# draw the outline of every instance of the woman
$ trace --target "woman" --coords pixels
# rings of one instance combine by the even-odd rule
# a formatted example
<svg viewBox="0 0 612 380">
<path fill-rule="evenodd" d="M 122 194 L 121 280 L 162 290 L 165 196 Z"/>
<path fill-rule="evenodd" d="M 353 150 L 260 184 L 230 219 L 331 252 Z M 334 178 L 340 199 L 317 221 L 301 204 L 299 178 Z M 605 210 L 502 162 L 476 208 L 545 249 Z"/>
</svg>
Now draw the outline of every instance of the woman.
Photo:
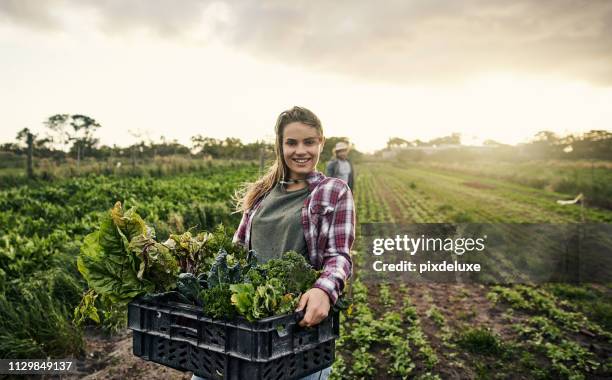
<svg viewBox="0 0 612 380">
<path fill-rule="evenodd" d="M 352 194 L 346 183 L 335 178 L 330 178 L 315 170 L 325 141 L 321 124 L 317 116 L 306 108 L 294 107 L 279 114 L 276 124 L 275 161 L 269 171 L 262 178 L 246 187 L 238 201 L 237 209 L 244 213 L 233 241 L 256 251 L 260 262 L 280 257 L 287 250 L 294 250 L 305 255 L 316 269 L 322 269 L 322 273 L 311 289 L 301 296 L 296 312 L 305 308 L 305 315 L 299 326 L 315 326 L 327 317 L 331 307 L 336 301 L 352 271 L 350 252 L 355 236 L 355 214 Z M 325 379 L 330 375 L 331 367 L 302 379 Z M 200 378 L 194 376 L 192 380 Z"/>
</svg>

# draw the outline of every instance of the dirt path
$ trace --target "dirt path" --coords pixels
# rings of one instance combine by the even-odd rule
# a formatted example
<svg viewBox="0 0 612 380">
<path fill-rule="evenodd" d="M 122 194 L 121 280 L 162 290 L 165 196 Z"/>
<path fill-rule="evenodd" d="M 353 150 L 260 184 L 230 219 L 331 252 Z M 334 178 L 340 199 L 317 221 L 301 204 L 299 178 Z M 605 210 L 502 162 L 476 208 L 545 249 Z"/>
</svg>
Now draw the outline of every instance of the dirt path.
<svg viewBox="0 0 612 380">
<path fill-rule="evenodd" d="M 80 374 L 61 378 L 66 380 L 81 379 L 91 380 L 114 379 L 140 379 L 163 380 L 191 380 L 191 373 L 178 371 L 158 364 L 146 361 L 132 354 L 132 331 L 126 330 L 125 332 L 113 337 L 103 336 L 93 333 L 86 333 L 86 359 L 81 360 L 76 364 Z"/>
</svg>

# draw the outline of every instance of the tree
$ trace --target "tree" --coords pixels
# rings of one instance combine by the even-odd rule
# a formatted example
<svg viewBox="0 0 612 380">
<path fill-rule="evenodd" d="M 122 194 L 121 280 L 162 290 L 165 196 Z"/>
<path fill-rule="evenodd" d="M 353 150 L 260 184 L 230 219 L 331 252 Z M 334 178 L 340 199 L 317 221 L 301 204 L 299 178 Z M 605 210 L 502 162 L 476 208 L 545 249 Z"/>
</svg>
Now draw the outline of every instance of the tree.
<svg viewBox="0 0 612 380">
<path fill-rule="evenodd" d="M 27 167 L 26 172 L 28 178 L 33 178 L 33 156 L 34 142 L 35 136 L 28 128 L 24 128 L 18 132 L 17 136 L 17 140 L 26 143 L 27 147 Z"/>
<path fill-rule="evenodd" d="M 406 140 L 398 137 L 393 137 L 389 139 L 387 143 L 387 148 L 391 149 L 394 148 L 400 148 L 407 147 L 411 144 Z"/>
<path fill-rule="evenodd" d="M 27 146 L 27 139 L 29 134 L 32 134 L 33 138 L 33 145 L 34 149 L 39 150 L 48 150 L 49 148 L 48 144 L 51 142 L 51 138 L 38 138 L 38 134 L 34 133 L 28 128 L 24 128 L 17 133 L 16 139 L 19 145 L 23 147 Z"/>
<path fill-rule="evenodd" d="M 550 145 L 554 145 L 558 142 L 559 138 L 554 132 L 550 131 L 541 131 L 536 133 L 534 138 L 535 142 L 541 142 L 546 143 Z"/>
<path fill-rule="evenodd" d="M 48 118 L 44 124 L 53 132 L 52 141 L 65 146 L 72 142 L 72 148 L 76 150 L 77 160 L 77 167 L 80 167 L 80 161 L 83 155 L 83 149 L 87 147 L 92 148 L 97 144 L 98 140 L 93 137 L 93 132 L 101 126 L 96 120 L 88 116 L 79 114 L 72 115 L 66 114 L 57 114 Z"/>
<path fill-rule="evenodd" d="M 24 128 L 17 133 L 16 139 L 21 146 L 23 146 L 28 143 L 27 142 L 28 137 L 31 133 L 33 135 L 29 128 L 25 127 L 27 128 Z"/>
<path fill-rule="evenodd" d="M 449 136 L 446 136 L 434 139 L 429 141 L 429 144 L 437 146 L 442 145 L 460 145 L 461 143 L 461 134 L 459 133 L 453 133 Z"/>
</svg>

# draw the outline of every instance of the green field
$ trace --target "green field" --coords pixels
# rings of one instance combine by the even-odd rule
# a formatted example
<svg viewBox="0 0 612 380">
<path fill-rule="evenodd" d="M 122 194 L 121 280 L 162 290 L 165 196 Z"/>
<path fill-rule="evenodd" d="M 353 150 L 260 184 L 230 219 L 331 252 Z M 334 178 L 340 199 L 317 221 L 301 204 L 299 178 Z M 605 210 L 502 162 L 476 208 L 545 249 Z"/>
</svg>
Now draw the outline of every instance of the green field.
<svg viewBox="0 0 612 380">
<path fill-rule="evenodd" d="M 612 287 L 593 284 L 574 285 L 552 284 L 538 287 L 465 284 L 434 284 L 418 285 L 391 283 L 372 285 L 359 281 L 364 259 L 363 241 L 359 236 L 354 247 L 355 275 L 352 285 L 354 303 L 350 315 L 344 315 L 333 377 L 351 379 L 403 379 L 492 378 L 553 379 L 610 378 L 612 372 Z M 3 186 L 0 194 L 0 357 L 66 357 L 83 355 L 85 334 L 72 321 L 72 314 L 86 286 L 76 269 L 76 259 L 83 237 L 97 226 L 99 216 L 119 200 L 135 207 L 147 222 L 155 227 L 159 238 L 194 227 L 209 229 L 219 222 L 236 227 L 239 215 L 231 213 L 231 197 L 239 184 L 258 176 L 259 166 L 248 164 L 190 166 L 186 173 L 168 168 L 163 172 L 143 171 L 136 175 L 96 172 L 75 177 Z M 536 186 L 489 169 L 480 171 L 430 164 L 399 165 L 383 162 L 367 162 L 356 165 L 357 179 L 356 203 L 358 223 L 382 222 L 405 223 L 466 222 L 513 223 L 547 223 L 612 222 L 612 211 L 587 205 L 582 211 L 580 205 L 562 206 L 555 201 L 574 198 L 574 192 L 554 192 L 550 186 Z M 111 331 L 123 329 L 125 311 L 106 304 L 101 328 Z M 608 179 L 612 169 L 603 165 L 597 169 Z"/>
<path fill-rule="evenodd" d="M 612 287 L 593 284 L 576 285 L 552 284 L 537 287 L 525 286 L 494 286 L 474 284 L 408 284 L 386 283 L 367 286 L 359 281 L 359 271 L 363 269 L 363 248 L 358 245 L 356 258 L 357 274 L 353 289 L 357 304 L 351 317 L 345 319 L 344 334 L 340 342 L 342 358 L 337 364 L 344 375 L 337 378 L 416 378 L 420 379 L 447 378 L 536 378 L 547 379 L 570 378 L 605 378 L 612 374 L 612 363 L 609 359 L 612 348 Z M 517 184 L 516 181 L 423 164 L 403 166 L 380 163 L 369 163 L 358 166 L 357 215 L 359 223 L 384 222 L 405 223 L 477 222 L 482 223 L 575 223 L 580 221 L 609 223 L 612 219 L 612 211 L 586 207 L 582 215 L 580 205 L 562 206 L 557 204 L 557 199 L 570 199 L 574 196 Z"/>
</svg>

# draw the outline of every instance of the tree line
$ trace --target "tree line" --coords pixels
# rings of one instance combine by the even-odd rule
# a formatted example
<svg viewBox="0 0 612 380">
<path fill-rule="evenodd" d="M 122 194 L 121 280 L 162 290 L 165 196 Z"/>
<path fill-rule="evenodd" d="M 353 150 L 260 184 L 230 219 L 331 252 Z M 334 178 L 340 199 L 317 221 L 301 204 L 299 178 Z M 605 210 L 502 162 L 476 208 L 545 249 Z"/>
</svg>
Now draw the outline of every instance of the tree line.
<svg viewBox="0 0 612 380">
<path fill-rule="evenodd" d="M 589 159 L 612 160 L 612 132 L 604 130 L 592 130 L 587 132 L 562 136 L 551 131 L 541 131 L 535 134 L 531 141 L 513 146 L 497 142 L 493 140 L 485 140 L 482 147 L 498 155 L 505 155 L 516 158 L 541 159 Z M 461 149 L 461 134 L 454 133 L 449 136 L 440 137 L 428 141 L 414 140 L 410 141 L 399 137 L 393 137 L 388 140 L 386 148 L 382 151 L 397 149 L 415 150 L 413 148 L 431 148 L 452 146 Z M 451 152 L 444 154 L 454 156 Z"/>
<path fill-rule="evenodd" d="M 175 139 L 169 140 L 162 136 L 158 141 L 141 138 L 130 146 L 102 145 L 94 133 L 103 126 L 92 117 L 80 114 L 57 114 L 49 117 L 43 123 L 44 128 L 42 132 L 36 133 L 27 127 L 19 131 L 14 142 L 0 144 L 0 157 L 3 163 L 1 167 L 23 167 L 24 158 L 27 158 L 27 168 L 28 176 L 32 176 L 33 157 L 40 159 L 48 159 L 60 163 L 69 159 L 74 160 L 78 169 L 84 158 L 102 161 L 112 159 L 134 164 L 138 161 L 149 160 L 153 158 L 180 155 L 195 158 L 253 160 L 267 161 L 274 157 L 274 143 L 262 141 L 246 143 L 235 137 L 220 139 L 199 135 L 191 137 L 189 146 L 182 144 Z M 340 141 L 350 142 L 347 137 L 329 137 L 321 155 L 321 162 L 326 162 L 332 157 L 335 144 Z M 362 154 L 354 149 L 350 152 L 350 158 L 359 160 Z M 133 134 L 137 139 L 139 134 Z"/>
</svg>

